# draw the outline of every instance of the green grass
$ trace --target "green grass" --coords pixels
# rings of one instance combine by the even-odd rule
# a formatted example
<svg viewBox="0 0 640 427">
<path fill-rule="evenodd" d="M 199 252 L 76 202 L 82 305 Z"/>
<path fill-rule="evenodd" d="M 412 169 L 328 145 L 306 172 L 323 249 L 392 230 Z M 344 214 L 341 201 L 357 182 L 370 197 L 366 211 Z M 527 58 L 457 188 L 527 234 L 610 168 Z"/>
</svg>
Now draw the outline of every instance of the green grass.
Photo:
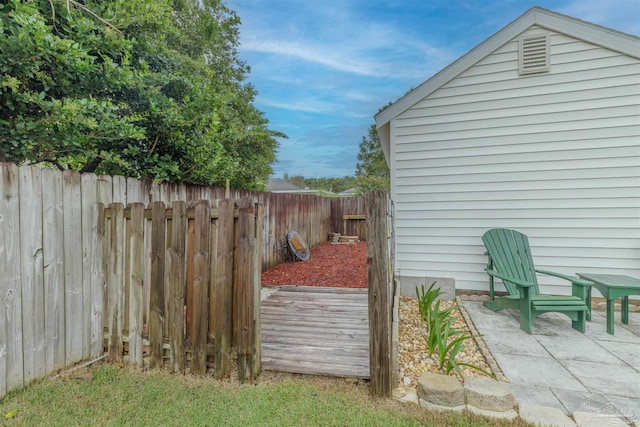
<svg viewBox="0 0 640 427">
<path fill-rule="evenodd" d="M 0 401 L 0 426 L 73 426 L 77 425 L 106 426 L 132 425 L 139 426 L 407 426 L 430 425 L 464 426 L 473 425 L 525 425 L 521 421 L 514 424 L 467 414 L 443 412 L 429 412 L 414 405 L 405 404 L 389 399 L 374 399 L 369 396 L 366 384 L 338 379 L 280 374 L 265 374 L 254 384 L 239 384 L 233 381 L 217 381 L 213 379 L 171 374 L 160 371 L 142 371 L 106 365 L 39 382 L 19 391 L 10 393 Z M 12 412 L 16 414 L 8 419 L 4 416 Z"/>
</svg>

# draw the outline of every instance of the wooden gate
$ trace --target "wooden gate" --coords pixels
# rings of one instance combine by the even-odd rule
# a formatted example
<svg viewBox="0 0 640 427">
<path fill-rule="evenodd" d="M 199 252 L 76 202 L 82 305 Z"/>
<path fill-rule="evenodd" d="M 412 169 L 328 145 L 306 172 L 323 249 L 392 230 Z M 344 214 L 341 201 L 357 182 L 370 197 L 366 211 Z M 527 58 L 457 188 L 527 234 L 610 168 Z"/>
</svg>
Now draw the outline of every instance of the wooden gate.
<svg viewBox="0 0 640 427">
<path fill-rule="evenodd" d="M 370 378 L 371 394 L 378 396 L 390 396 L 397 381 L 398 363 L 398 297 L 394 279 L 394 252 L 393 203 L 384 191 L 372 191 L 365 196 L 367 253 L 368 259 L 368 290 L 307 287 L 283 287 L 262 303 L 262 313 L 264 317 L 264 368 L 292 372 Z"/>
<path fill-rule="evenodd" d="M 236 200 L 218 200 L 212 208 L 207 200 L 186 203 L 178 200 L 167 206 L 162 202 L 153 202 L 148 209 L 142 203 L 132 203 L 125 208 L 120 202 L 99 208 L 103 226 L 99 232 L 104 235 L 104 253 L 106 277 L 104 300 L 104 345 L 111 361 L 120 361 L 127 356 L 130 363 L 140 366 L 146 356 L 151 367 L 167 362 L 173 371 L 204 374 L 210 366 L 217 378 L 230 376 L 233 347 L 240 381 L 252 380 L 260 371 L 260 284 L 262 207 L 249 197 Z"/>
</svg>

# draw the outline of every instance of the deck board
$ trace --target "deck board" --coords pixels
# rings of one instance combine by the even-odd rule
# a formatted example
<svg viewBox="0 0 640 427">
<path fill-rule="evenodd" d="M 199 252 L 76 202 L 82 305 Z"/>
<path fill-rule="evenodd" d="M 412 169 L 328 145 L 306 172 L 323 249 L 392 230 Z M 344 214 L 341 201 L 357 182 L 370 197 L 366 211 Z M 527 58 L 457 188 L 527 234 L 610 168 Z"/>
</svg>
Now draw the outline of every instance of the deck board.
<svg viewBox="0 0 640 427">
<path fill-rule="evenodd" d="M 261 323 L 262 369 L 296 373 L 369 378 L 369 344 L 368 299 L 367 289 L 329 288 L 284 286 L 261 303 Z"/>
</svg>

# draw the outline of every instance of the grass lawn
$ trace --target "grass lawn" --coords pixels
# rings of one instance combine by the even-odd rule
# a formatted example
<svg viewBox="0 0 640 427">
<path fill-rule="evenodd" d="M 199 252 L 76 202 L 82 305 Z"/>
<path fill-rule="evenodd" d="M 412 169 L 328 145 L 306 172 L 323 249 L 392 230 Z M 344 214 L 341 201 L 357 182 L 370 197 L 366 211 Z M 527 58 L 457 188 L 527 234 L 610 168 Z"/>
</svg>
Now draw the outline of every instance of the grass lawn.
<svg viewBox="0 0 640 427">
<path fill-rule="evenodd" d="M 433 412 L 389 399 L 374 399 L 369 396 L 366 383 L 342 379 L 269 373 L 263 373 L 255 384 L 239 384 L 233 380 L 220 381 L 209 378 L 170 374 L 162 371 L 141 371 L 132 368 L 103 365 L 43 380 L 19 391 L 10 393 L 0 401 L 0 426 L 144 425 L 149 426 L 406 426 L 431 425 L 461 426 L 476 425 L 527 425 L 522 422 L 502 422 L 469 414 Z"/>
</svg>

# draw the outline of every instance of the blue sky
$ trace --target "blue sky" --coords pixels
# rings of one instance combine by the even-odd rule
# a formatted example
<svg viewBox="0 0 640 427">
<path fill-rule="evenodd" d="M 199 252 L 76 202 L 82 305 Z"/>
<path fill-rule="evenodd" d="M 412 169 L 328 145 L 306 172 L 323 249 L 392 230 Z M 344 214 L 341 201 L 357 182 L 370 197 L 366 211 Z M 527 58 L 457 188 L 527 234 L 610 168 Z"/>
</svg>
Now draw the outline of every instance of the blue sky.
<svg viewBox="0 0 640 427">
<path fill-rule="evenodd" d="M 640 35 L 640 0 L 540 0 L 536 1 L 516 0 L 227 0 L 226 4 L 239 15 L 242 21 L 239 51 L 252 70 L 248 80 L 259 91 L 254 105 L 269 119 L 271 129 L 285 133 L 290 138 L 281 140 L 273 177 L 282 177 L 283 173 L 308 177 L 337 177 L 354 175 L 360 141 L 374 122 L 373 117 L 381 107 L 397 99 L 476 46 L 535 5 L 635 35 Z"/>
</svg>

